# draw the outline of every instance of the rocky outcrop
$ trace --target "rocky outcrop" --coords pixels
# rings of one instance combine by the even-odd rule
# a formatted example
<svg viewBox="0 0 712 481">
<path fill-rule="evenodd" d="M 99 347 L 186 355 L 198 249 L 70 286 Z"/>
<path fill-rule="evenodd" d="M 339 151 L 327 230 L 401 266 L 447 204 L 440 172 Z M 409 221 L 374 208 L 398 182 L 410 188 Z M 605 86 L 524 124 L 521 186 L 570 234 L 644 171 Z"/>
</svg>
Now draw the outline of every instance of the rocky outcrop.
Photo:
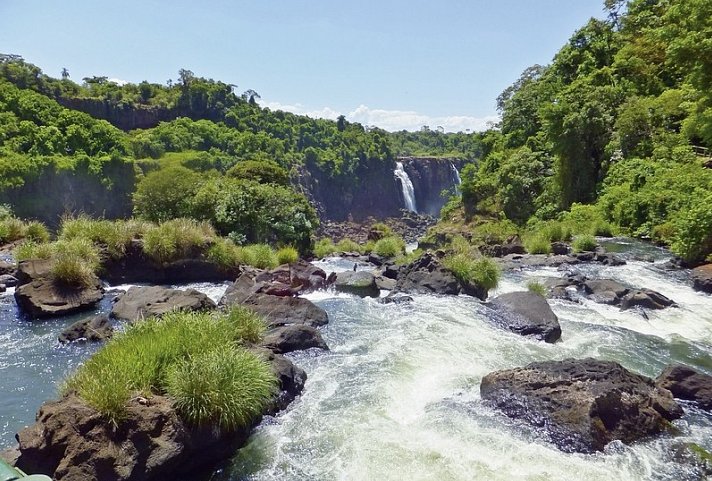
<svg viewBox="0 0 712 481">
<path fill-rule="evenodd" d="M 329 238 L 336 242 L 345 239 L 349 239 L 363 245 L 369 240 L 379 240 L 374 238 L 375 231 L 370 228 L 374 223 L 385 223 L 396 234 L 400 236 L 407 242 L 415 242 L 426 233 L 428 228 L 436 223 L 436 218 L 407 211 L 401 209 L 399 217 L 376 218 L 370 217 L 360 222 L 350 221 L 341 222 L 330 220 L 323 220 L 317 231 L 317 236 L 323 238 Z"/>
<path fill-rule="evenodd" d="M 1 259 L 0 260 L 0 275 L 9 275 L 14 276 L 16 269 L 15 265 L 13 263 L 5 261 Z"/>
<path fill-rule="evenodd" d="M 19 308 L 32 318 L 41 318 L 54 317 L 71 314 L 91 309 L 104 297 L 104 291 L 100 282 L 96 277 L 89 284 L 81 286 L 66 286 L 55 282 L 49 278 L 38 278 L 28 283 L 23 284 L 16 289 L 14 295 Z"/>
<path fill-rule="evenodd" d="M 103 315 L 99 315 L 78 321 L 63 330 L 58 337 L 59 343 L 67 343 L 76 341 L 99 342 L 109 339 L 113 334 L 113 328 L 107 316 Z"/>
<path fill-rule="evenodd" d="M 517 270 L 529 268 L 571 266 L 591 262 L 611 266 L 618 266 L 625 265 L 626 261 L 617 255 L 605 252 L 602 248 L 597 248 L 595 252 L 585 252 L 570 254 L 565 252 L 562 246 L 558 246 L 556 252 L 551 255 L 533 254 L 511 254 L 505 255 L 498 261 L 504 270 Z"/>
<path fill-rule="evenodd" d="M 246 442 L 252 428 L 260 419 L 255 419 L 252 424 L 230 432 L 216 430 L 209 426 L 197 427 L 186 424 L 177 414 L 168 398 L 157 395 L 147 398 L 137 397 L 129 401 L 126 417 L 116 426 L 109 423 L 96 411 L 72 393 L 60 400 L 45 403 L 40 409 L 35 424 L 19 432 L 17 436 L 20 454 L 16 465 L 25 471 L 50 475 L 56 481 L 157 481 L 184 476 L 229 457 Z M 282 356 L 265 351 L 261 354 L 270 363 L 279 383 L 280 392 L 265 410 L 265 414 L 274 413 L 285 407 L 302 391 L 307 375 Z"/>
<path fill-rule="evenodd" d="M 630 289 L 615 281 L 608 279 L 602 279 L 598 280 L 585 280 L 582 285 L 583 290 L 590 298 L 596 302 L 613 305 L 620 306 L 621 310 L 625 310 L 635 307 L 639 307 L 647 309 L 662 309 L 676 305 L 672 300 L 657 292 L 647 289 Z"/>
<path fill-rule="evenodd" d="M 188 311 L 198 311 L 212 309 L 216 307 L 215 303 L 204 294 L 194 289 L 181 290 L 168 288 L 159 286 L 139 287 L 134 286 L 124 293 L 117 296 L 116 301 L 111 311 L 111 316 L 118 319 L 130 321 L 135 321 L 154 316 L 159 316 L 175 310 Z"/>
<path fill-rule="evenodd" d="M 701 409 L 712 411 L 712 376 L 697 371 L 684 365 L 677 364 L 668 366 L 660 375 L 656 380 L 656 384 L 660 387 L 671 391 L 674 397 L 685 400 L 695 401 Z"/>
<path fill-rule="evenodd" d="M 315 348 L 328 350 L 328 346 L 324 341 L 320 333 L 316 328 L 302 324 L 293 324 L 274 328 L 267 332 L 262 340 L 261 345 L 277 354 L 285 354 L 290 352 Z"/>
<path fill-rule="evenodd" d="M 556 342 L 561 336 L 561 329 L 558 320 L 545 298 L 536 293 L 525 291 L 523 292 L 514 292 L 503 294 L 493 299 L 486 305 L 492 309 L 492 318 L 497 325 L 521 335 L 535 338 L 550 343 Z"/>
<path fill-rule="evenodd" d="M 353 294 L 362 297 L 369 297 L 378 298 L 380 295 L 380 290 L 376 282 L 376 278 L 372 273 L 365 271 L 346 271 L 337 274 L 334 286 L 337 291 Z"/>
<path fill-rule="evenodd" d="M 706 264 L 692 269 L 692 276 L 693 286 L 695 288 L 693 289 L 712 294 L 712 264 Z"/>
<path fill-rule="evenodd" d="M 551 361 L 531 363 L 525 367 L 493 372 L 483 378 L 480 389 L 482 399 L 508 416 L 544 429 L 553 443 L 563 451 L 588 453 L 602 450 L 610 441 L 617 440 L 629 443 L 665 430 L 671 421 L 682 416 L 682 409 L 674 400 L 670 391 L 657 387 L 651 379 L 633 373 L 614 362 L 589 359 L 579 360 L 567 359 L 562 361 Z"/>
<path fill-rule="evenodd" d="M 446 269 L 435 255 L 431 253 L 426 253 L 418 259 L 400 270 L 395 288 L 395 292 L 430 294 L 440 294 L 451 295 L 466 294 L 483 300 L 487 299 L 487 289 L 471 283 L 459 281 L 452 272 Z"/>
</svg>

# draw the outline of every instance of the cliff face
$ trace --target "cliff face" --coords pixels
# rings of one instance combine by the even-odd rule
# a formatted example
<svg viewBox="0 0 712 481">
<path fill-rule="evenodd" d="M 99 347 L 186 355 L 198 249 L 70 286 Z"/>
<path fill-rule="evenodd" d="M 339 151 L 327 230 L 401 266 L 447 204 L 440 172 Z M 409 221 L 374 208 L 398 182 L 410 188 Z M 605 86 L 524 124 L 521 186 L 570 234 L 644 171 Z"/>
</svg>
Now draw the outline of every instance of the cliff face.
<svg viewBox="0 0 712 481">
<path fill-rule="evenodd" d="M 457 185 L 457 177 L 453 167 L 459 171 L 464 166 L 464 160 L 449 158 L 417 157 L 404 157 L 397 159 L 404 164 L 404 169 L 408 174 L 414 186 L 416 202 L 419 213 L 431 215 L 437 217 Z M 441 196 L 443 191 L 448 191 L 448 196 Z"/>
<path fill-rule="evenodd" d="M 89 98 L 60 98 L 56 100 L 64 107 L 84 112 L 95 118 L 106 120 L 121 130 L 128 131 L 136 129 L 145 129 L 157 126 L 159 122 L 172 120 L 184 114 L 177 109 L 170 109 L 150 106 L 136 105 L 132 106 L 112 103 L 104 100 Z"/>
</svg>

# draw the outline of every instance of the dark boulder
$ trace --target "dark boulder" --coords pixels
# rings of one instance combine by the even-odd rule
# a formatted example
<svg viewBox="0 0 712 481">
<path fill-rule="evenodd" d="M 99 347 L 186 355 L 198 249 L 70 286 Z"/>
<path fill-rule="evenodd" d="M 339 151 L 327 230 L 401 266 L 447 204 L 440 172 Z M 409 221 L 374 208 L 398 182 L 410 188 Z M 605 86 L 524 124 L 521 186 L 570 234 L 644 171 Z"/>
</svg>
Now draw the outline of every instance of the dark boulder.
<svg viewBox="0 0 712 481">
<path fill-rule="evenodd" d="M 629 443 L 665 430 L 671 421 L 682 416 L 682 409 L 674 400 L 670 391 L 657 387 L 651 379 L 630 372 L 617 363 L 592 359 L 567 359 L 562 361 L 551 361 L 531 363 L 525 367 L 493 372 L 483 378 L 480 389 L 482 399 L 510 417 L 520 419 L 545 430 L 553 443 L 563 451 L 588 453 L 602 450 L 610 441 L 617 440 Z"/>
<path fill-rule="evenodd" d="M 601 279 L 597 280 L 587 280 L 581 284 L 584 292 L 594 301 L 600 303 L 619 306 L 623 310 L 638 307 L 646 309 L 663 309 L 667 307 L 676 306 L 675 302 L 663 295 L 655 291 L 647 289 L 630 289 L 615 281 L 608 279 Z"/>
<path fill-rule="evenodd" d="M 272 405 L 267 409 L 267 414 L 275 414 L 279 411 L 285 409 L 296 397 L 300 395 L 304 387 L 307 377 L 307 375 L 305 371 L 292 363 L 288 358 L 264 348 L 253 348 L 253 351 L 259 354 L 263 359 L 269 363 L 277 379 L 279 390 L 273 401 Z"/>
<path fill-rule="evenodd" d="M 347 271 L 337 273 L 336 280 L 334 286 L 337 291 L 353 294 L 362 297 L 372 297 L 376 298 L 380 296 L 380 290 L 376 282 L 376 278 L 372 273 L 365 271 Z"/>
<path fill-rule="evenodd" d="M 404 295 L 389 295 L 385 297 L 378 299 L 378 302 L 382 304 L 403 304 L 413 302 L 414 299 L 410 296 Z"/>
<path fill-rule="evenodd" d="M 17 286 L 18 282 L 17 278 L 9 274 L 4 274 L 0 275 L 0 284 L 4 285 L 7 287 L 13 287 Z"/>
<path fill-rule="evenodd" d="M 90 342 L 97 342 L 109 339 L 113 334 L 113 328 L 107 316 L 103 315 L 93 317 L 78 321 L 65 329 L 61 332 L 58 338 L 59 342 L 66 343 L 82 340 Z"/>
<path fill-rule="evenodd" d="M 472 283 L 459 281 L 451 271 L 447 270 L 436 256 L 430 253 L 426 253 L 418 259 L 400 270 L 397 282 L 394 291 L 408 293 L 434 294 L 457 295 L 463 293 L 483 300 L 487 299 L 487 289 Z"/>
<path fill-rule="evenodd" d="M 51 261 L 42 259 L 38 259 L 36 260 L 27 260 L 19 262 L 18 267 L 14 275 L 18 280 L 18 286 L 32 282 L 33 280 L 46 279 L 50 277 L 51 265 Z"/>
<path fill-rule="evenodd" d="M 563 242 L 556 241 L 551 243 L 552 254 L 557 255 L 568 255 L 571 251 L 571 247 L 567 243 Z"/>
<path fill-rule="evenodd" d="M 104 297 L 104 291 L 99 280 L 95 278 L 86 286 L 66 286 L 55 282 L 49 278 L 37 278 L 16 288 L 14 295 L 19 308 L 33 318 L 40 318 L 53 317 L 71 314 L 91 309 Z"/>
<path fill-rule="evenodd" d="M 9 275 L 14 276 L 16 269 L 15 264 L 8 262 L 4 260 L 0 259 L 0 275 Z"/>
<path fill-rule="evenodd" d="M 392 291 L 396 286 L 396 280 L 382 276 L 376 276 L 376 284 L 379 290 L 385 290 Z"/>
<path fill-rule="evenodd" d="M 677 305 L 672 300 L 661 294 L 655 291 L 644 289 L 646 290 L 639 290 L 631 291 L 620 299 L 620 306 L 623 311 L 634 307 L 641 307 L 647 309 L 653 309 L 657 310 Z"/>
<path fill-rule="evenodd" d="M 277 354 L 285 354 L 290 352 L 315 348 L 328 350 L 328 346 L 324 341 L 320 333 L 316 328 L 302 324 L 291 324 L 293 325 L 282 326 L 274 328 L 267 332 L 262 340 L 261 345 L 266 348 Z"/>
<path fill-rule="evenodd" d="M 712 293 L 712 264 L 706 264 L 692 269 L 692 273 L 693 289 L 708 293 Z"/>
<path fill-rule="evenodd" d="M 683 365 L 678 364 L 668 366 L 660 375 L 656 380 L 656 384 L 660 387 L 671 391 L 674 397 L 697 402 L 700 408 L 710 411 L 712 411 L 712 376 L 702 373 Z"/>
<path fill-rule="evenodd" d="M 561 328 L 557 318 L 545 298 L 534 292 L 525 291 L 506 293 L 495 298 L 485 305 L 492 309 L 495 314 L 493 318 L 498 325 L 521 335 L 528 336 L 551 343 L 556 342 L 561 336 Z"/>
<path fill-rule="evenodd" d="M 206 295 L 194 289 L 180 290 L 157 286 L 139 287 L 133 286 L 125 293 L 118 296 L 111 312 L 112 317 L 123 320 L 134 321 L 153 316 L 160 316 L 174 310 L 189 311 L 196 311 L 212 309 L 216 307 L 215 303 Z"/>
<path fill-rule="evenodd" d="M 384 269 L 383 268 L 382 276 L 390 279 L 397 280 L 399 273 L 400 269 L 399 267 L 395 265 L 389 264 L 390 265 L 386 265 Z"/>
</svg>

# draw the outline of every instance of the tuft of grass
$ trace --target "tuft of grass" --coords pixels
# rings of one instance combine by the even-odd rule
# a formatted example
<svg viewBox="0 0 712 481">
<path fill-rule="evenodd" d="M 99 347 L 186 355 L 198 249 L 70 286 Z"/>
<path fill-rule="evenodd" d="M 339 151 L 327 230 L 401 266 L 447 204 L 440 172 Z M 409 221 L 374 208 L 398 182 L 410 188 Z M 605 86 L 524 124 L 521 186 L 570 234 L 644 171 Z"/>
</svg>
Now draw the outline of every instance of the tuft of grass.
<svg viewBox="0 0 712 481">
<path fill-rule="evenodd" d="M 142 238 L 147 232 L 156 226 L 148 222 L 134 219 L 112 221 L 101 219 L 92 219 L 84 214 L 77 217 L 63 217 L 58 239 L 63 240 L 86 239 L 106 249 L 109 255 L 114 258 L 122 257 L 133 239 Z"/>
<path fill-rule="evenodd" d="M 399 237 L 392 236 L 388 237 L 384 237 L 376 242 L 373 248 L 373 252 L 378 255 L 384 257 L 392 258 L 404 253 L 405 251 L 405 242 Z"/>
<path fill-rule="evenodd" d="M 50 234 L 48 230 L 44 224 L 40 222 L 36 221 L 32 221 L 27 223 L 25 231 L 25 238 L 33 242 L 40 243 L 45 243 L 49 242 L 50 238 Z"/>
<path fill-rule="evenodd" d="M 376 241 L 385 238 L 395 236 L 392 230 L 386 223 L 378 222 L 373 224 L 370 228 L 370 237 L 375 239 Z"/>
<path fill-rule="evenodd" d="M 98 249 L 87 239 L 78 238 L 70 240 L 59 240 L 52 245 L 52 252 L 50 258 L 52 262 L 50 270 L 50 275 L 54 281 L 62 284 L 74 286 L 86 286 L 91 284 L 95 279 L 97 271 L 100 265 L 100 257 Z"/>
<path fill-rule="evenodd" d="M 419 258 L 423 255 L 423 251 L 420 249 L 416 249 L 412 252 L 407 254 L 403 254 L 398 256 L 394 259 L 394 263 L 399 266 L 409 264 L 413 262 Z"/>
<path fill-rule="evenodd" d="M 344 238 L 336 244 L 336 249 L 340 252 L 354 252 L 359 253 L 362 251 L 362 247 L 356 242 L 348 238 Z"/>
<path fill-rule="evenodd" d="M 462 254 L 472 256 L 476 254 L 476 252 L 474 248 L 468 240 L 464 236 L 460 235 L 456 235 L 451 239 L 449 246 L 449 250 L 451 250 L 453 254 Z"/>
<path fill-rule="evenodd" d="M 593 223 L 590 230 L 590 234 L 594 236 L 607 237 L 613 237 L 614 233 L 614 229 L 611 223 L 603 220 L 598 220 Z"/>
<path fill-rule="evenodd" d="M 574 252 L 594 251 L 598 245 L 594 237 L 587 234 L 578 236 L 573 240 L 572 245 Z"/>
<path fill-rule="evenodd" d="M 491 259 L 484 257 L 475 259 L 464 254 L 456 254 L 445 257 L 442 264 L 456 276 L 462 283 L 470 283 L 478 285 L 488 290 L 495 288 L 498 284 L 501 274 L 499 266 Z"/>
<path fill-rule="evenodd" d="M 337 249 L 332 240 L 328 238 L 323 238 L 315 243 L 314 251 L 314 255 L 319 258 L 323 258 L 335 253 Z"/>
<path fill-rule="evenodd" d="M 261 269 L 270 269 L 278 266 L 279 264 L 277 256 L 273 249 L 268 244 L 252 244 L 243 248 L 248 251 L 252 257 L 251 265 Z"/>
<path fill-rule="evenodd" d="M 0 220 L 0 243 L 4 243 L 13 242 L 26 236 L 26 224 L 21 220 L 15 217 L 10 216 Z"/>
<path fill-rule="evenodd" d="M 240 343 L 253 339 L 257 331 L 255 319 L 244 313 L 215 314 L 177 311 L 131 325 L 123 332 L 119 333 L 65 381 L 63 391 L 75 391 L 82 399 L 116 425 L 124 418 L 128 400 L 138 395 L 167 394 L 175 400 L 179 413 L 188 421 L 198 423 L 214 423 L 217 428 L 229 430 L 261 413 L 272 395 L 276 381 L 268 366 L 252 354 L 239 347 Z M 202 401 L 196 399 L 201 390 L 189 386 L 200 386 L 201 379 L 208 383 L 211 395 Z M 240 400 L 235 404 L 228 404 L 230 397 Z M 230 379 L 241 379 L 237 383 Z"/>
<path fill-rule="evenodd" d="M 263 318 L 247 307 L 237 305 L 230 308 L 226 314 L 226 318 L 231 327 L 231 331 L 234 338 L 242 342 L 255 344 L 261 341 L 266 330 L 266 324 Z"/>
<path fill-rule="evenodd" d="M 53 244 L 47 243 L 36 243 L 32 241 L 25 241 L 16 247 L 13 253 L 16 261 L 18 262 L 31 259 L 49 259 L 52 257 L 53 249 Z"/>
<path fill-rule="evenodd" d="M 542 296 L 543 297 L 545 297 L 547 292 L 546 287 L 540 282 L 535 280 L 531 280 L 527 282 L 527 287 L 528 291 L 536 293 Z"/>
<path fill-rule="evenodd" d="M 205 255 L 208 260 L 224 268 L 232 268 L 240 265 L 240 252 L 242 249 L 234 244 L 231 240 L 223 238 L 216 238 L 207 250 Z"/>
<path fill-rule="evenodd" d="M 524 245 L 525 249 L 531 254 L 548 254 L 552 251 L 551 245 L 551 241 L 548 240 L 547 237 L 541 234 L 535 234 L 525 240 Z"/>
<path fill-rule="evenodd" d="M 276 253 L 277 261 L 278 265 L 287 264 L 291 264 L 297 262 L 299 258 L 299 253 L 296 248 L 291 246 L 287 246 L 279 249 Z"/>
<path fill-rule="evenodd" d="M 160 263 L 166 263 L 183 258 L 190 257 L 203 249 L 207 243 L 216 237 L 215 231 L 207 222 L 200 222 L 190 219 L 173 219 L 145 232 L 143 248 L 145 253 L 154 260 Z"/>
<path fill-rule="evenodd" d="M 262 413 L 264 408 L 269 402 L 275 390 L 275 378 L 268 365 L 246 350 L 223 345 L 218 349 L 201 352 L 181 360 L 171 366 L 166 373 L 166 392 L 173 400 L 178 413 L 188 422 L 197 426 L 216 426 L 225 431 L 230 431 L 247 426 Z"/>
</svg>

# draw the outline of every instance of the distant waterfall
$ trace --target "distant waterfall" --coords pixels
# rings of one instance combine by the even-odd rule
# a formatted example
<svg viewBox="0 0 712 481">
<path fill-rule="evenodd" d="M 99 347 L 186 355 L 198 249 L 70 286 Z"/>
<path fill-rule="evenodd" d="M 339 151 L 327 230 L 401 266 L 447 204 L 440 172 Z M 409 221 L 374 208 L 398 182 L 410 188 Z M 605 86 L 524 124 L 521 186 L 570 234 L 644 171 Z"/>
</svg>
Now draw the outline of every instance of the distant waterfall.
<svg viewBox="0 0 712 481">
<path fill-rule="evenodd" d="M 456 186 L 459 186 L 461 183 L 461 178 L 459 172 L 455 166 L 451 161 L 450 164 L 451 170 L 453 174 L 453 179 Z"/>
<path fill-rule="evenodd" d="M 414 192 L 414 187 L 412 182 L 404 168 L 402 162 L 396 162 L 396 168 L 394 172 L 395 177 L 400 181 L 405 202 L 405 207 L 410 211 L 417 213 L 417 210 Z"/>
</svg>

